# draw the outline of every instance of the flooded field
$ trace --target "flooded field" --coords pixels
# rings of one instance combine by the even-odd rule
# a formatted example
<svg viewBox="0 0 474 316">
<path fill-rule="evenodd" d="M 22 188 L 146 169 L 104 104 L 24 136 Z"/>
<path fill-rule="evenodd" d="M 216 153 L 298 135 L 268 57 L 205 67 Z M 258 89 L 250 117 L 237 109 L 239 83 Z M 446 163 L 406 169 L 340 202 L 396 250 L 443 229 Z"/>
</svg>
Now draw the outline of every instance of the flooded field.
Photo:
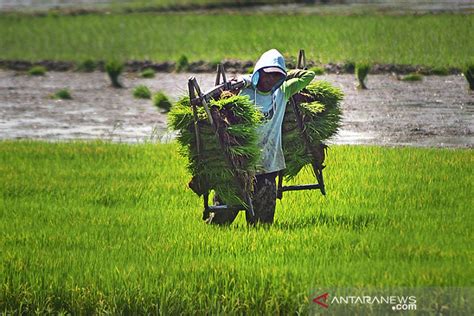
<svg viewBox="0 0 474 316">
<path fill-rule="evenodd" d="M 84 139 L 102 139 L 126 142 L 158 141 L 168 139 L 166 116 L 153 106 L 151 100 L 135 99 L 132 95 L 133 87 L 144 83 L 154 92 L 162 89 L 173 101 L 186 93 L 187 79 L 193 74 L 174 74 L 158 73 L 154 79 L 141 79 L 134 73 L 126 73 L 123 77 L 124 89 L 111 88 L 106 73 L 48 72 L 45 77 L 33 77 L 13 71 L 2 70 L 0 74 L 0 139 L 19 139 L 23 138 L 57 140 Z M 468 91 L 465 79 L 461 76 L 427 76 L 420 82 L 403 82 L 390 75 L 369 75 L 367 83 L 369 90 L 356 90 L 354 75 L 324 75 L 316 78 L 326 80 L 341 88 L 345 94 L 343 105 L 343 128 L 332 143 L 345 144 L 365 144 L 452 147 L 474 147 L 474 94 Z M 62 101 L 50 99 L 49 95 L 66 86 L 71 92 L 73 100 Z M 213 74 L 195 74 L 204 89 L 211 87 L 215 78 Z"/>
<path fill-rule="evenodd" d="M 412 1 L 378 0 L 374 1 L 366 0 L 350 0 L 306 1 L 306 3 L 282 4 L 274 4 L 280 1 L 260 1 L 260 3 L 269 3 L 262 5 L 252 5 L 248 2 L 238 2 L 227 0 L 214 0 L 200 1 L 182 0 L 178 1 L 166 0 L 131 1 L 127 0 L 0 0 L 0 11 L 37 11 L 53 9 L 84 9 L 95 10 L 107 9 L 112 6 L 116 8 L 132 7 L 138 10 L 142 7 L 155 7 L 156 11 L 167 10 L 212 10 L 216 9 L 235 10 L 241 10 L 254 12 L 277 13 L 332 14 L 350 14 L 377 11 L 383 13 L 401 14 L 408 13 L 436 13 L 445 12 L 470 13 L 474 12 L 474 3 L 470 0 L 428 0 Z"/>
</svg>

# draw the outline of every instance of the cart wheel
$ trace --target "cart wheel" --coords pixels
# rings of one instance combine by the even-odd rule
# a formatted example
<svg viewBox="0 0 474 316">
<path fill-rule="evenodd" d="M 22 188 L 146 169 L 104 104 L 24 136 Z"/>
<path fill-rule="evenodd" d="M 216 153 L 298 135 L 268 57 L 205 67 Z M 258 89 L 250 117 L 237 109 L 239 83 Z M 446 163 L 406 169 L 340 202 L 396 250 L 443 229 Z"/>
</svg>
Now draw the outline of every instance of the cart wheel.
<svg viewBox="0 0 474 316">
<path fill-rule="evenodd" d="M 238 214 L 238 211 L 222 211 L 220 212 L 210 212 L 208 218 L 204 221 L 208 224 L 211 224 L 220 225 L 224 226 L 232 224 Z"/>
<path fill-rule="evenodd" d="M 232 224 L 239 212 L 238 210 L 234 211 L 233 211 L 227 210 L 229 211 L 211 212 L 210 212 L 208 217 L 204 221 L 208 224 L 222 225 L 223 226 Z M 223 203 L 218 197 L 216 194 L 213 199 L 214 205 L 222 205 Z"/>
<path fill-rule="evenodd" d="M 276 180 L 275 180 L 277 173 L 273 173 L 269 174 L 263 175 L 256 177 L 257 181 L 256 180 L 255 191 L 253 197 L 253 208 L 255 216 L 250 215 L 249 212 L 246 212 L 246 219 L 248 224 L 254 224 L 258 222 L 263 223 L 272 224 L 274 220 L 275 209 L 276 205 L 277 192 L 276 185 Z"/>
</svg>

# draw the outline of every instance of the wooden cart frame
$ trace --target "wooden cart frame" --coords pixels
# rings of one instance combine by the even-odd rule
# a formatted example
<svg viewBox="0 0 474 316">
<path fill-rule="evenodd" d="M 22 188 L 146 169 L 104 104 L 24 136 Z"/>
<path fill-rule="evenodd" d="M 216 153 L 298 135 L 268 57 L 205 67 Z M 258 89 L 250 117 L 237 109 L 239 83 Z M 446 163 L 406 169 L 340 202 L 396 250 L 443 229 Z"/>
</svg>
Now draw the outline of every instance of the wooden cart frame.
<svg viewBox="0 0 474 316">
<path fill-rule="evenodd" d="M 213 129 L 218 139 L 226 160 L 234 175 L 236 168 L 233 161 L 229 156 L 221 137 L 219 137 L 220 131 L 220 127 L 214 118 L 212 110 L 209 106 L 210 100 L 219 96 L 224 91 L 237 90 L 244 87 L 244 81 L 235 81 L 231 82 L 227 80 L 223 64 L 217 65 L 217 73 L 215 83 L 215 87 L 203 93 L 195 77 L 188 78 L 188 87 L 190 102 L 193 110 L 194 128 L 198 161 L 201 153 L 201 143 L 200 132 L 198 122 L 197 108 L 202 106 L 206 112 L 209 122 Z M 278 175 L 277 198 L 282 200 L 283 192 L 305 190 L 320 190 L 323 195 L 326 195 L 322 170 L 324 166 L 318 164 L 319 158 L 318 153 L 311 149 L 309 138 L 304 128 L 302 116 L 292 96 L 290 101 L 297 119 L 297 124 L 308 152 L 313 158 L 312 166 L 315 176 L 315 183 L 299 185 L 283 186 L 283 172 L 280 171 Z M 251 194 L 243 190 L 244 186 L 239 177 L 235 176 L 234 180 L 244 198 L 247 205 L 209 205 L 209 196 L 210 192 L 206 191 L 203 195 L 203 202 L 204 208 L 203 215 L 203 219 L 207 218 L 210 212 L 237 211 L 245 211 L 254 216 L 253 204 Z M 300 50 L 298 58 L 297 69 L 306 69 L 306 60 L 304 50 Z"/>
</svg>

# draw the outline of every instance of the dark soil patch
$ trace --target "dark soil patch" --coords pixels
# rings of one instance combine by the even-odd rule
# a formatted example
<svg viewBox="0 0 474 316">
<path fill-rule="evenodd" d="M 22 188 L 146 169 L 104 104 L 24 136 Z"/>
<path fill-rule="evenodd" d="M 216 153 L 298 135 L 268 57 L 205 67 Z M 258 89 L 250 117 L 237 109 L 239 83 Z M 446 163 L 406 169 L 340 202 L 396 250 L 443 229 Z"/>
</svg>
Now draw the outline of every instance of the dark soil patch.
<svg viewBox="0 0 474 316">
<path fill-rule="evenodd" d="M 45 60 L 34 62 L 23 60 L 0 60 L 0 68 L 11 70 L 26 71 L 33 66 L 38 65 L 44 66 L 49 71 L 73 71 L 77 69 L 79 63 L 68 61 L 63 61 Z M 418 73 L 424 75 L 435 75 L 438 69 L 427 66 L 419 65 L 387 64 L 372 64 L 369 74 L 389 74 L 393 73 L 403 75 L 413 73 Z M 158 72 L 170 73 L 175 72 L 176 66 L 175 61 L 156 62 L 150 61 L 130 60 L 125 63 L 125 70 L 129 72 L 140 72 L 147 68 L 151 68 Z M 344 63 L 338 63 L 318 64 L 310 60 L 307 64 L 308 69 L 314 66 L 320 66 L 329 74 L 339 74 L 354 73 L 354 68 Z M 222 60 L 222 62 L 227 72 L 232 73 L 246 73 L 248 69 L 254 66 L 253 61 L 245 61 L 234 59 Z M 190 62 L 188 71 L 194 73 L 215 73 L 217 65 L 215 62 L 202 61 Z M 447 74 L 453 75 L 462 73 L 461 69 L 452 67 L 447 69 Z M 96 60 L 97 70 L 104 71 L 105 61 Z M 288 69 L 295 68 L 296 64 L 294 60 L 288 60 L 287 65 Z"/>
</svg>

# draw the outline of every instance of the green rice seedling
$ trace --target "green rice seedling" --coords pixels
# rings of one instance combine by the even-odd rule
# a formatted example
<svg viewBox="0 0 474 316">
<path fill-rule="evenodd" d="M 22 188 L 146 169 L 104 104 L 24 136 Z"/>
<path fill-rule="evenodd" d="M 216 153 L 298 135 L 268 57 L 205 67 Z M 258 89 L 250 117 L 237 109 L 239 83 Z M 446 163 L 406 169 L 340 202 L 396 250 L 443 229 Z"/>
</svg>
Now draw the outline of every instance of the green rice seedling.
<svg viewBox="0 0 474 316">
<path fill-rule="evenodd" d="M 176 64 L 175 68 L 177 72 L 181 72 L 185 71 L 189 69 L 189 62 L 188 58 L 184 55 L 181 55 L 177 61 Z"/>
<path fill-rule="evenodd" d="M 150 68 L 147 68 L 143 70 L 140 74 L 141 77 L 144 78 L 153 78 L 155 77 L 155 73 L 154 69 Z"/>
<path fill-rule="evenodd" d="M 108 75 L 111 81 L 113 87 L 119 88 L 123 87 L 121 83 L 119 81 L 119 77 L 123 70 L 123 63 L 119 61 L 115 60 L 111 60 L 106 63 L 105 68 Z"/>
<path fill-rule="evenodd" d="M 72 97 L 69 90 L 66 88 L 59 90 L 53 94 L 52 93 L 51 98 L 55 99 L 68 100 L 72 99 Z"/>
<path fill-rule="evenodd" d="M 317 75 L 323 75 L 325 72 L 324 68 L 320 66 L 313 66 L 315 67 L 311 67 L 310 70 L 314 72 Z"/>
<path fill-rule="evenodd" d="M 149 88 L 147 86 L 143 85 L 139 85 L 135 87 L 133 91 L 133 96 L 136 98 L 146 99 L 150 99 L 151 97 L 151 92 Z"/>
<path fill-rule="evenodd" d="M 153 100 L 153 105 L 165 112 L 169 112 L 172 106 L 172 104 L 166 95 L 161 91 L 159 91 L 153 95 L 152 102 Z"/>
<path fill-rule="evenodd" d="M 358 88 L 361 89 L 367 89 L 367 87 L 365 83 L 366 78 L 370 70 L 370 65 L 367 63 L 357 63 L 356 66 L 356 70 L 355 68 L 356 75 L 358 82 Z"/>
<path fill-rule="evenodd" d="M 311 148 L 306 148 L 305 141 L 298 125 L 297 119 L 291 102 L 287 104 L 282 129 L 282 143 L 286 165 L 284 172 L 285 177 L 289 180 L 297 176 L 297 175 L 303 167 L 312 163 L 312 158 L 308 151 L 320 149 L 323 141 L 327 140 L 336 134 L 341 125 L 341 111 L 340 104 L 343 98 L 343 94 L 341 90 L 333 86 L 327 82 L 322 80 L 313 82 L 300 92 L 293 97 L 294 101 L 300 112 L 303 119 L 303 124 L 310 143 Z"/>
<path fill-rule="evenodd" d="M 46 68 L 44 66 L 38 65 L 30 68 L 28 72 L 30 76 L 44 76 L 46 72 Z"/>
<path fill-rule="evenodd" d="M 220 100 L 212 100 L 209 105 L 215 121 L 221 130 L 220 141 L 209 123 L 203 107 L 198 107 L 198 125 L 200 136 L 200 152 L 198 156 L 194 127 L 193 114 L 188 97 L 181 98 L 171 109 L 169 116 L 170 128 L 179 131 L 178 142 L 181 146 L 181 154 L 188 159 L 188 169 L 193 178 L 189 185 L 196 194 L 200 195 L 207 191 L 214 190 L 225 203 L 235 205 L 246 205 L 242 192 L 252 192 L 253 180 L 260 154 L 260 150 L 257 144 L 257 135 L 256 128 L 261 119 L 261 115 L 247 97 L 229 95 L 221 96 Z M 231 162 L 236 166 L 236 170 L 232 171 Z M 220 148 L 222 143 L 225 148 Z M 226 157 L 231 157 L 229 162 Z"/>
<path fill-rule="evenodd" d="M 423 78 L 424 77 L 420 74 L 416 73 L 413 73 L 406 75 L 402 77 L 401 78 L 402 81 L 421 81 Z"/>
<path fill-rule="evenodd" d="M 463 74 L 467 81 L 468 81 L 469 87 L 470 90 L 474 90 L 474 64 L 473 64 L 466 66 L 463 71 Z"/>
<path fill-rule="evenodd" d="M 350 74 L 354 73 L 355 69 L 355 65 L 356 65 L 354 61 L 348 60 L 343 63 L 342 68 L 345 73 L 350 73 Z"/>
<path fill-rule="evenodd" d="M 95 61 L 91 59 L 86 59 L 78 64 L 77 69 L 77 71 L 88 72 L 93 72 L 96 68 L 97 66 Z"/>
</svg>

